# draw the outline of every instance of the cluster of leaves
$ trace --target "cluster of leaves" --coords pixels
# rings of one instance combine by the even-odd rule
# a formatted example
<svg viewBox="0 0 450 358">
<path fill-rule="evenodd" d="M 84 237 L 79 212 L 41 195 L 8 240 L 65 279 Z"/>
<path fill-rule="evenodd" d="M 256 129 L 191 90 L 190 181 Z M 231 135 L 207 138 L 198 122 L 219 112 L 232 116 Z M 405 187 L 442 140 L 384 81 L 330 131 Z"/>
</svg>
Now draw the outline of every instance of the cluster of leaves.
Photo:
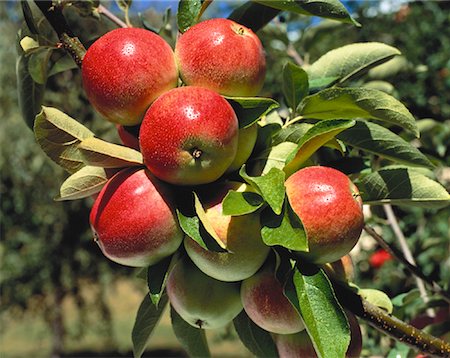
<svg viewBox="0 0 450 358">
<path fill-rule="evenodd" d="M 418 138 L 419 129 L 413 116 L 403 104 L 386 92 L 362 86 L 348 86 L 351 81 L 400 54 L 397 49 L 382 43 L 371 42 L 347 45 L 328 52 L 305 69 L 289 61 L 282 66 L 282 93 L 288 109 L 287 116 L 277 110 L 279 103 L 271 98 L 227 98 L 237 113 L 241 129 L 258 122 L 260 133 L 256 147 L 248 163 L 231 176 L 247 183 L 252 192 L 229 192 L 223 203 L 225 214 L 235 216 L 260 211 L 263 242 L 277 249 L 281 262 L 289 263 L 289 256 L 282 256 L 289 250 L 308 251 L 307 238 L 300 220 L 290 207 L 285 195 L 284 182 L 286 177 L 304 166 L 315 164 L 331 164 L 320 159 L 322 152 L 340 153 L 333 165 L 354 177 L 366 204 L 377 205 L 385 203 L 439 208 L 449 204 L 449 194 L 433 177 L 434 165 L 425 155 L 394 131 L 401 129 Z M 36 138 L 43 151 L 70 174 L 61 186 L 57 200 L 71 200 L 85 198 L 97 193 L 115 171 L 126 167 L 143 165 L 142 156 L 138 151 L 97 138 L 91 130 L 56 108 L 44 106 L 34 121 L 34 113 L 41 100 L 28 88 L 21 101 L 31 100 L 33 105 L 22 109 L 26 119 L 33 119 Z M 322 270 L 297 262 L 289 271 L 285 293 L 301 314 L 309 333 L 320 356 L 343 357 L 350 340 L 348 325 L 340 303 L 336 299 L 332 285 Z M 358 25 L 338 0 L 326 0 L 319 5 L 316 1 L 296 2 L 259 1 L 246 3 L 233 11 L 231 18 L 256 30 L 262 27 L 280 11 L 319 16 Z M 133 333 L 135 355 L 140 356 L 167 302 L 163 287 L 174 258 L 169 258 L 149 268 L 147 272 L 149 292 L 139 308 Z M 187 235 L 209 250 L 226 250 L 207 220 L 202 205 L 195 192 L 191 192 L 188 208 L 178 207 L 180 226 Z M 256 326 L 242 313 L 233 323 L 243 343 L 255 354 L 276 352 L 270 335 Z M 209 355 L 204 332 L 190 326 L 172 311 L 173 330 L 190 355 Z M 29 61 L 24 72 L 32 78 L 23 77 L 22 84 L 44 85 L 51 72 L 41 69 L 33 76 L 32 56 L 44 51 L 40 36 L 26 36 L 20 38 L 24 59 Z M 209 2 L 180 1 L 177 21 L 181 32 L 199 20 Z M 381 294 L 358 291 L 376 305 L 392 311 L 389 299 Z M 51 54 L 44 58 L 45 70 L 50 67 Z M 359 156 L 359 167 L 351 166 Z M 254 16 L 262 10 L 266 16 Z M 26 108 L 33 111 L 27 114 Z"/>
</svg>

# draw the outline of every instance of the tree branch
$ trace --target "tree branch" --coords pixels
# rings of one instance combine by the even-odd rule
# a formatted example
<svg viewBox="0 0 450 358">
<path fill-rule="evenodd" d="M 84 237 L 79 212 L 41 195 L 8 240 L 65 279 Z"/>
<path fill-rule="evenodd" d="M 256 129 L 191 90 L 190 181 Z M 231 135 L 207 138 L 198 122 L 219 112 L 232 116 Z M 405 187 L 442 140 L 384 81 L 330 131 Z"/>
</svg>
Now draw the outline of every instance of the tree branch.
<svg viewBox="0 0 450 358">
<path fill-rule="evenodd" d="M 99 5 L 98 10 L 99 13 L 104 15 L 107 18 L 117 25 L 123 28 L 125 28 L 130 27 L 130 26 L 115 15 L 104 6 L 103 5 Z"/>
<path fill-rule="evenodd" d="M 401 342 L 406 344 L 425 353 L 441 357 L 450 357 L 450 344 L 440 339 L 420 330 L 409 324 L 389 314 L 384 310 L 370 303 L 357 294 L 352 288 L 340 282 L 333 282 L 336 295 L 340 303 L 347 309 L 364 320 L 370 325 L 382 332 Z"/>
<path fill-rule="evenodd" d="M 57 34 L 62 46 L 71 56 L 79 67 L 81 68 L 82 60 L 86 52 L 85 48 L 78 38 L 74 36 L 67 23 L 62 12 L 61 8 L 55 7 L 51 1 L 43 1 L 35 0 L 35 3 L 42 12 L 45 17 L 53 28 Z"/>
<path fill-rule="evenodd" d="M 450 303 L 450 293 L 446 291 L 441 287 L 434 280 L 427 276 L 416 266 L 410 263 L 404 256 L 402 252 L 394 247 L 392 247 L 372 228 L 366 224 L 363 229 L 376 240 L 379 245 L 393 256 L 404 265 L 406 269 L 416 276 L 420 278 L 430 286 L 433 292 L 442 296 L 444 300 Z"/>
</svg>

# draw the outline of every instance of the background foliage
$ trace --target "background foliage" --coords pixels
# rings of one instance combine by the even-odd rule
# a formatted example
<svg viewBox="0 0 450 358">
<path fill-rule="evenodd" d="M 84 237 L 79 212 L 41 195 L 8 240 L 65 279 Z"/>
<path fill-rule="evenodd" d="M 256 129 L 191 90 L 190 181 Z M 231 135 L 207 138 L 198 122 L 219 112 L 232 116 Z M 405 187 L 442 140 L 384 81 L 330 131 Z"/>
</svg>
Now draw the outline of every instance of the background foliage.
<svg viewBox="0 0 450 358">
<path fill-rule="evenodd" d="M 2 65 L 0 69 L 0 113 L 2 120 L 0 126 L 1 218 L 1 325 L 6 326 L 11 317 L 23 317 L 30 311 L 43 314 L 53 337 L 53 354 L 64 353 L 68 337 L 83 337 L 85 325 L 95 325 L 96 333 L 107 343 L 98 349 L 117 347 L 117 336 L 112 330 L 113 312 L 106 296 L 107 289 L 123 277 L 132 278 L 137 273 L 106 260 L 92 241 L 87 221 L 91 199 L 71 202 L 54 202 L 57 191 L 66 174 L 49 160 L 35 143 L 33 134 L 22 121 L 18 106 L 15 75 L 16 53 L 12 43 L 20 26 L 21 12 L 17 3 L 0 3 L 0 61 Z M 370 71 L 365 85 L 384 90 L 400 99 L 418 119 L 422 135 L 420 149 L 438 165 L 437 178 L 450 190 L 449 158 L 450 124 L 450 21 L 448 14 L 450 2 L 414 2 L 393 13 L 379 13 L 373 3 L 356 10 L 361 28 L 329 21 L 318 22 L 302 16 L 283 13 L 259 34 L 267 52 L 269 73 L 262 95 L 283 102 L 280 73 L 286 59 L 306 66 L 331 49 L 353 42 L 379 41 L 401 49 L 402 57 Z M 449 250 L 450 241 L 448 210 L 396 208 L 396 214 L 415 258 L 426 274 L 447 289 L 450 281 Z M 364 237 L 353 253 L 356 270 L 356 280 L 361 286 L 381 289 L 394 299 L 394 314 L 408 321 L 426 313 L 426 309 L 439 302 L 424 303 L 418 294 L 414 279 L 391 260 L 378 269 L 369 265 L 369 258 L 377 247 L 369 238 Z M 102 138 L 118 142 L 114 127 L 96 118 L 81 88 L 79 70 L 72 69 L 50 77 L 47 83 L 44 102 L 75 116 Z M 66 14 L 75 33 L 79 34 L 83 43 L 88 43 L 114 26 L 105 19 L 80 18 L 73 8 Z M 395 343 L 367 328 L 363 354 L 382 355 L 394 354 Z M 162 23 L 160 14 L 150 11 L 131 19 L 137 24 L 141 21 L 153 28 L 163 28 L 163 34 L 170 43 L 174 43 L 173 25 Z M 370 222 L 384 228 L 383 233 L 389 242 L 396 244 L 396 238 L 387 224 L 385 213 L 378 208 L 372 210 Z M 74 299 L 77 313 L 69 326 L 61 307 L 62 302 L 69 298 Z M 323 148 L 319 154 L 322 160 L 332 163 L 336 159 L 332 151 Z M 92 284 L 94 297 L 87 298 L 82 288 Z M 449 330 L 441 324 L 429 327 L 440 334 Z M 233 339 L 233 333 L 221 332 L 221 338 Z M 233 3 L 219 9 L 226 16 Z M 128 312 L 131 321 L 137 310 L 137 306 Z M 407 133 L 398 132 L 409 141 L 413 139 Z M 404 348 L 397 344 L 399 350 L 405 352 Z M 118 334 L 129 336 L 129 331 Z"/>
</svg>

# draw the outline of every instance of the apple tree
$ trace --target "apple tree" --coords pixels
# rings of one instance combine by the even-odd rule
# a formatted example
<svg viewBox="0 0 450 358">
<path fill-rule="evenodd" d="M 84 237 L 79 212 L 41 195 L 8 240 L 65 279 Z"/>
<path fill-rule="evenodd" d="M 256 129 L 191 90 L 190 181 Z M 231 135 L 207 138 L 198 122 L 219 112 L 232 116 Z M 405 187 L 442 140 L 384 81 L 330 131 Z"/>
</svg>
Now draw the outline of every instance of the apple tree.
<svg viewBox="0 0 450 358">
<path fill-rule="evenodd" d="M 415 206 L 426 209 L 448 207 L 450 195 L 434 177 L 435 164 L 405 137 L 419 141 L 420 133 L 416 119 L 403 103 L 385 91 L 365 85 L 365 73 L 400 55 L 399 49 L 380 42 L 355 42 L 324 52 L 312 63 L 301 60 L 293 47 L 270 77 L 279 85 L 277 97 L 263 88 L 265 74 L 271 70 L 266 62 L 264 46 L 256 33 L 279 31 L 281 14 L 284 20 L 301 15 L 328 19 L 356 27 L 361 26 L 338 0 L 308 1 L 248 1 L 234 7 L 228 18 L 205 19 L 208 9 L 216 6 L 214 1 L 179 1 L 175 25 L 166 12 L 159 29 L 152 28 L 142 19 L 131 24 L 128 12 L 131 1 L 119 1 L 125 16 L 125 23 L 95 1 L 38 1 L 34 2 L 58 36 L 56 41 L 38 30 L 37 11 L 22 3 L 27 27 L 19 36 L 23 62 L 20 101 L 23 117 L 34 129 L 36 140 L 46 155 L 69 173 L 59 189 L 58 201 L 95 197 L 89 220 L 95 240 L 106 257 L 125 266 L 142 267 L 149 291 L 138 310 L 132 334 L 135 356 L 140 358 L 165 307 L 170 306 L 173 329 L 183 348 L 192 356 L 210 356 L 205 330 L 232 324 L 244 345 L 256 356 L 299 356 L 340 357 L 361 355 L 362 340 L 360 323 L 367 324 L 423 353 L 439 356 L 450 356 L 450 344 L 395 317 L 391 300 L 382 291 L 360 287 L 351 279 L 351 261 L 347 256 L 364 231 L 412 273 L 430 284 L 432 290 L 448 305 L 450 295 L 393 245 L 389 245 L 364 216 L 363 204 L 367 207 Z M 78 66 L 88 101 L 118 131 L 122 145 L 100 138 L 77 118 L 43 102 L 41 94 L 46 77 L 73 67 Z M 77 16 L 105 16 L 117 25 L 116 29 L 82 42 L 66 13 L 69 8 L 78 10 Z"/>
</svg>

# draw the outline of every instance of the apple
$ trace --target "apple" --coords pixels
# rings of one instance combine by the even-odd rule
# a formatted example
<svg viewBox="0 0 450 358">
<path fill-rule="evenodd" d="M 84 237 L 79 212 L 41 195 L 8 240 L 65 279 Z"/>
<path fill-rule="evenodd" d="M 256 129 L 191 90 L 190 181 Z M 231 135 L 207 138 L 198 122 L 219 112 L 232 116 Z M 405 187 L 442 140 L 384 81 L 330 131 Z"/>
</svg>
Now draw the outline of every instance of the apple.
<svg viewBox="0 0 450 358">
<path fill-rule="evenodd" d="M 239 216 L 227 216 L 222 214 L 222 201 L 229 190 L 248 191 L 247 185 L 235 182 L 224 182 L 209 186 L 202 192 L 198 192 L 201 201 L 205 209 L 206 217 L 219 238 L 226 246 L 229 252 L 216 252 L 204 249 L 199 244 L 189 237 L 184 238 L 184 246 L 191 260 L 206 274 L 218 280 L 225 281 L 239 281 L 248 278 L 257 272 L 268 256 L 270 249 L 261 239 L 259 215 L 257 212 Z"/>
<path fill-rule="evenodd" d="M 316 353 L 312 342 L 306 330 L 303 330 L 298 333 L 285 335 L 281 334 L 273 334 L 272 336 L 278 351 L 279 357 L 280 358 L 302 357 L 315 358 L 319 356 Z M 361 356 L 362 346 L 362 336 L 360 326 L 355 316 L 350 312 L 346 311 L 346 315 L 349 323 L 351 338 L 345 357 L 350 358 L 358 358 Z"/>
<path fill-rule="evenodd" d="M 139 138 L 141 151 L 146 165 L 155 176 L 169 183 L 180 185 L 194 185 L 210 183 L 222 176 L 235 158 L 238 144 L 238 121 L 235 113 L 230 104 L 221 96 L 217 93 L 204 88 L 192 86 L 174 88 L 160 96 L 149 108 L 141 125 Z"/>
<path fill-rule="evenodd" d="M 109 121 L 128 126 L 139 124 L 142 120 L 144 114 L 150 104 L 162 93 L 178 85 L 178 72 L 172 48 L 162 37 L 148 30 L 136 28 L 119 28 L 109 32 L 102 36 L 89 47 L 82 61 L 82 74 L 83 86 L 90 102 L 97 111 Z"/>
<path fill-rule="evenodd" d="M 117 132 L 119 136 L 120 139 L 124 145 L 128 147 L 139 151 L 140 150 L 138 137 L 139 130 L 139 126 L 134 126 L 132 127 L 128 126 L 116 125 Z"/>
<path fill-rule="evenodd" d="M 231 321 L 241 312 L 242 308 L 239 292 L 239 283 L 222 282 L 214 279 L 206 275 L 197 268 L 187 257 L 177 262 L 168 277 L 167 282 L 166 289 L 169 300 L 173 308 L 185 321 L 196 328 L 209 329 L 219 328 L 224 326 Z"/>
<path fill-rule="evenodd" d="M 351 256 L 347 254 L 340 259 L 334 262 L 328 263 L 322 266 L 323 268 L 329 276 L 339 281 L 347 282 L 348 281 L 352 281 L 354 277 L 354 267 L 353 262 Z"/>
<path fill-rule="evenodd" d="M 228 168 L 226 172 L 232 172 L 240 169 L 242 165 L 246 163 L 250 156 L 256 143 L 257 138 L 258 134 L 258 125 L 256 123 L 248 127 L 239 129 L 239 133 L 237 153 L 233 161 Z"/>
<path fill-rule="evenodd" d="M 186 84 L 205 87 L 224 95 L 231 96 L 254 96 L 259 92 L 263 85 L 266 69 L 265 53 L 262 45 L 256 34 L 250 29 L 231 20 L 222 18 L 217 18 L 201 22 L 193 26 L 180 36 L 175 47 L 175 55 L 182 81 Z"/>
<path fill-rule="evenodd" d="M 267 331 L 280 334 L 291 334 L 299 332 L 305 328 L 301 317 L 294 307 L 284 294 L 282 285 L 275 276 L 272 269 L 265 267 L 252 276 L 243 281 L 241 287 L 241 297 L 244 309 L 251 320 L 260 327 Z"/>
<path fill-rule="evenodd" d="M 157 263 L 161 259 L 170 255 L 176 251 L 182 242 L 183 234 L 178 225 L 172 202 L 171 193 L 165 185 L 152 176 L 148 170 L 140 168 L 127 168 L 114 175 L 101 190 L 94 203 L 90 213 L 90 222 L 95 238 L 103 253 L 111 260 L 123 265 L 137 267 L 143 267 Z"/>
<path fill-rule="evenodd" d="M 356 245 L 364 225 L 364 220 L 362 208 L 362 201 L 357 188 L 344 173 L 332 168 L 320 166 L 311 166 L 299 170 L 289 177 L 285 183 L 287 197 L 294 211 L 302 221 L 308 238 L 309 252 L 298 252 L 298 255 L 312 262 L 319 264 L 336 261 L 348 253 Z"/>
<path fill-rule="evenodd" d="M 378 269 L 382 267 L 386 262 L 392 260 L 392 257 L 390 253 L 383 249 L 379 249 L 370 256 L 369 260 L 370 266 L 376 269 Z"/>
</svg>

